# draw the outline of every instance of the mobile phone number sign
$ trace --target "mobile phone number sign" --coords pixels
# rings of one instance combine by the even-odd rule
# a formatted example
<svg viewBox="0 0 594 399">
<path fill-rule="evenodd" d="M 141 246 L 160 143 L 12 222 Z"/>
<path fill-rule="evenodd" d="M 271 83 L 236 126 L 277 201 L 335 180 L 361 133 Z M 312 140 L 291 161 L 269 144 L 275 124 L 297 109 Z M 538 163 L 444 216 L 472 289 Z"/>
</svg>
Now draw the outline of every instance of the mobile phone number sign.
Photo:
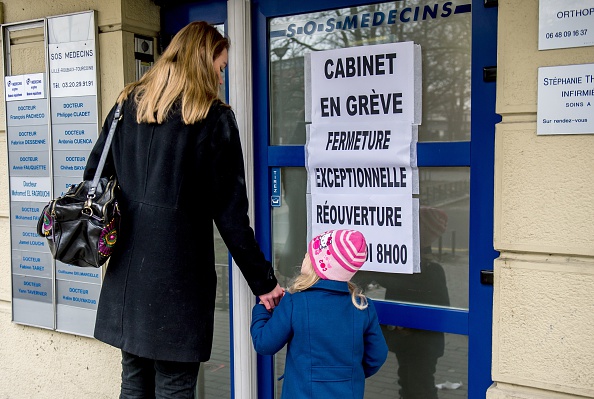
<svg viewBox="0 0 594 399">
<path fill-rule="evenodd" d="M 554 0 L 540 0 L 539 5 L 539 50 L 590 46 L 594 45 L 594 0 L 566 0 L 562 1 Z"/>
</svg>

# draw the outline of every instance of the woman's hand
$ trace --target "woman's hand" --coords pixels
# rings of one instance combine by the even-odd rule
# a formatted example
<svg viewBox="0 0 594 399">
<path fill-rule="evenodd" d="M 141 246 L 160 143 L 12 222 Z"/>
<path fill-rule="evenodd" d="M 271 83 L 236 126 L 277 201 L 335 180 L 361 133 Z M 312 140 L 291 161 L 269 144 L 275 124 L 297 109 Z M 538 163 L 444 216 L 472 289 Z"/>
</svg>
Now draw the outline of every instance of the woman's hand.
<svg viewBox="0 0 594 399">
<path fill-rule="evenodd" d="M 270 292 L 266 294 L 259 296 L 260 302 L 265 306 L 268 311 L 270 311 L 276 307 L 284 295 L 285 293 L 285 289 L 281 287 L 278 283 L 277 286 Z"/>
</svg>

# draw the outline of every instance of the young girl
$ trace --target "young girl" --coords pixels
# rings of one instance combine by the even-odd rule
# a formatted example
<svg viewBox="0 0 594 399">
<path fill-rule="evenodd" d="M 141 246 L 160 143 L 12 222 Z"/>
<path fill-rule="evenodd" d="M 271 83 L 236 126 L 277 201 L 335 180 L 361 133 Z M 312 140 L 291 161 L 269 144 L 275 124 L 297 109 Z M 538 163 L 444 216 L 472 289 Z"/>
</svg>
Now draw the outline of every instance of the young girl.
<svg viewBox="0 0 594 399">
<path fill-rule="evenodd" d="M 367 255 L 365 239 L 360 232 L 351 230 L 332 230 L 317 236 L 309 243 L 308 252 L 303 260 L 301 272 L 272 314 L 260 303 L 253 308 L 251 329 L 252 341 L 257 352 L 264 355 L 274 355 L 288 343 L 282 399 L 297 398 L 364 398 L 365 379 L 378 371 L 386 359 L 388 350 L 378 322 L 377 314 L 373 305 L 350 280 L 365 261 Z"/>
</svg>

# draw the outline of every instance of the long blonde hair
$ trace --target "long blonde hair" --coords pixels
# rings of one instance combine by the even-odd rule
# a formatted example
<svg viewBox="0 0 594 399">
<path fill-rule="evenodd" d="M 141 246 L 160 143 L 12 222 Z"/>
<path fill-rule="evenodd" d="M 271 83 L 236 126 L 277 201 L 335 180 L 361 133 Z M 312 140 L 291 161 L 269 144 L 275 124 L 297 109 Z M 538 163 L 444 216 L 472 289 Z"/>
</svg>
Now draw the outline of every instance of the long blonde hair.
<svg viewBox="0 0 594 399">
<path fill-rule="evenodd" d="M 125 100 L 133 92 L 135 102 L 137 109 L 137 123 L 164 123 L 175 101 L 181 98 L 181 113 L 184 124 L 190 124 L 195 123 L 205 118 L 213 102 L 217 100 L 219 91 L 219 79 L 214 67 L 214 61 L 225 49 L 229 49 L 230 44 L 229 40 L 221 35 L 216 28 L 203 21 L 190 23 L 177 33 L 161 56 L 155 63 L 150 70 L 137 81 L 127 85 L 123 90 L 118 98 L 119 103 Z"/>
<path fill-rule="evenodd" d="M 314 271 L 309 254 L 306 254 L 302 264 L 301 273 L 293 279 L 288 289 L 290 293 L 300 292 L 306 290 L 314 285 L 320 278 Z M 351 299 L 354 306 L 361 310 L 367 309 L 368 305 L 367 299 L 358 286 L 350 281 L 348 281 L 348 287 L 351 294 Z"/>
</svg>

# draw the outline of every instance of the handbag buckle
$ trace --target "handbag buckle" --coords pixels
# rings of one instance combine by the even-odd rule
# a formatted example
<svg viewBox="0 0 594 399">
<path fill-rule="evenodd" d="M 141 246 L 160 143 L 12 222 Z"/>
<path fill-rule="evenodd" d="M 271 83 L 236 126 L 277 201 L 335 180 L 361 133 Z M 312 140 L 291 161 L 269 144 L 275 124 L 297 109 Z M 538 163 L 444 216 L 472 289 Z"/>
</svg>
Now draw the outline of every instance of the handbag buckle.
<svg viewBox="0 0 594 399">
<path fill-rule="evenodd" d="M 89 194 L 81 212 L 82 213 L 88 216 L 92 216 L 93 215 L 92 204 L 92 199 L 96 196 L 93 194 Z"/>
</svg>

